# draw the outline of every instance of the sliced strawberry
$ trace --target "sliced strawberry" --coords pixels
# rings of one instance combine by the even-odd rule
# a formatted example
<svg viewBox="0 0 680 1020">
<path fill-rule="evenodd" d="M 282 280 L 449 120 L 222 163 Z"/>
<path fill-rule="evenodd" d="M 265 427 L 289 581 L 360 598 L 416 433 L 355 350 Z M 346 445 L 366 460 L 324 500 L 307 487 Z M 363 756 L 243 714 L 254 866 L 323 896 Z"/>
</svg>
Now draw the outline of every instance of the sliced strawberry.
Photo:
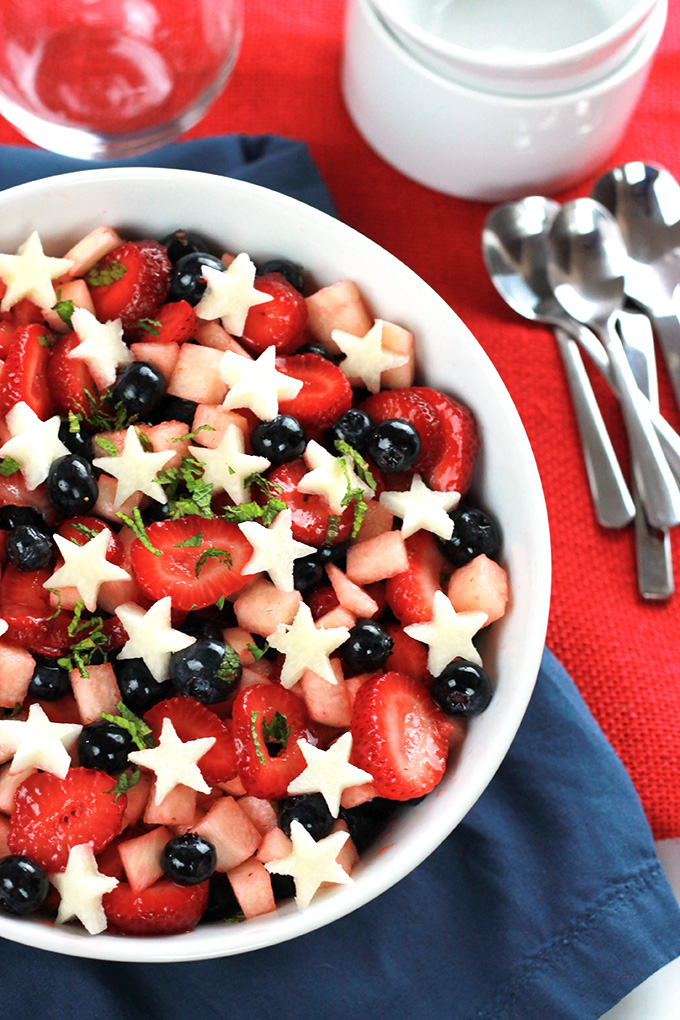
<svg viewBox="0 0 680 1020">
<path fill-rule="evenodd" d="M 292 354 L 305 340 L 304 332 L 308 316 L 307 306 L 304 297 L 279 273 L 273 272 L 256 277 L 254 286 L 257 291 L 270 295 L 273 300 L 250 307 L 243 330 L 243 343 L 251 353 L 260 353 L 269 346 L 274 346 L 279 354 L 284 355 Z"/>
<path fill-rule="evenodd" d="M 279 371 L 304 382 L 302 388 L 294 399 L 279 401 L 279 414 L 291 414 L 306 428 L 322 429 L 328 427 L 352 405 L 352 390 L 347 377 L 337 366 L 319 354 L 305 353 L 276 358 L 276 366 Z"/>
<path fill-rule="evenodd" d="M 6 356 L 14 336 L 15 330 L 14 324 L 8 321 L 0 320 L 0 358 L 4 359 Z"/>
<path fill-rule="evenodd" d="M 47 383 L 53 396 L 55 407 L 59 414 L 66 416 L 70 413 L 89 413 L 92 409 L 86 393 L 94 397 L 98 394 L 98 389 L 85 361 L 67 356 L 82 342 L 77 334 L 71 331 L 60 336 L 52 348 L 47 369 Z"/>
<path fill-rule="evenodd" d="M 17 403 L 24 400 L 42 420 L 46 420 L 54 413 L 54 404 L 47 380 L 47 368 L 50 356 L 51 335 L 45 324 L 31 324 L 17 328 L 5 360 L 0 393 L 0 415 L 5 415 Z"/>
<path fill-rule="evenodd" d="M 353 762 L 372 775 L 377 795 L 394 800 L 408 800 L 429 793 L 441 779 L 446 769 L 449 727 L 446 718 L 422 684 L 414 678 L 395 672 L 387 672 L 364 682 L 358 689 L 354 703 L 351 729 L 353 740 Z"/>
<path fill-rule="evenodd" d="M 237 772 L 237 764 L 235 748 L 231 730 L 231 720 L 221 721 L 209 708 L 191 697 L 176 697 L 156 703 L 144 716 L 146 722 L 150 727 L 154 737 L 157 741 L 162 730 L 163 719 L 169 718 L 181 740 L 185 741 L 207 737 L 215 737 L 215 743 L 211 749 L 199 759 L 199 767 L 207 783 L 211 785 L 235 779 Z"/>
<path fill-rule="evenodd" d="M 309 717 L 303 701 L 295 694 L 277 684 L 265 684 L 248 687 L 237 696 L 232 710 L 234 744 L 236 749 L 239 776 L 247 792 L 253 796 L 270 799 L 280 799 L 287 796 L 288 785 L 307 765 L 297 742 L 299 738 L 311 738 Z M 270 723 L 278 711 L 285 719 L 285 726 L 291 728 L 286 743 L 275 755 L 270 752 L 271 744 L 264 735 L 264 723 Z"/>
<path fill-rule="evenodd" d="M 133 576 L 140 588 L 154 601 L 170 595 L 174 609 L 184 610 L 201 609 L 213 604 L 222 596 L 227 596 L 238 590 L 245 583 L 242 571 L 252 556 L 252 547 L 235 524 L 217 519 L 205 519 L 195 516 L 187 516 L 174 521 L 157 522 L 146 528 L 150 544 L 161 554 L 157 556 L 138 539 L 133 542 L 130 552 Z M 194 539 L 200 533 L 200 545 L 181 544 Z"/>
<path fill-rule="evenodd" d="M 456 491 L 463 495 L 467 492 L 471 484 L 474 467 L 480 444 L 475 418 L 469 408 L 436 390 L 426 387 L 414 387 L 413 392 L 424 400 L 437 414 L 439 431 L 442 441 L 441 455 L 424 473 L 425 479 L 431 488 L 440 491 Z"/>
<path fill-rule="evenodd" d="M 424 476 L 438 461 L 442 453 L 443 443 L 437 412 L 414 388 L 399 388 L 385 390 L 372 395 L 361 404 L 361 409 L 365 411 L 375 423 L 390 419 L 404 419 L 415 427 L 421 439 L 421 451 L 414 465 L 411 473 L 418 473 Z M 393 474 L 390 478 L 390 488 L 395 478 Z"/>
<path fill-rule="evenodd" d="M 63 522 L 58 529 L 56 533 L 60 536 L 80 546 L 84 545 L 98 534 L 105 530 L 109 530 L 111 536 L 107 548 L 106 559 L 119 566 L 123 563 L 125 552 L 123 546 L 109 525 L 97 518 L 89 516 L 78 516 Z"/>
<path fill-rule="evenodd" d="M 42 484 L 32 490 L 28 490 L 22 473 L 18 471 L 8 476 L 0 476 L 0 506 L 12 505 L 17 506 L 29 506 L 33 507 L 41 512 L 50 526 L 56 519 L 56 511 L 49 498 L 46 485 Z"/>
<path fill-rule="evenodd" d="M 145 318 L 154 319 L 159 308 L 167 296 L 171 266 L 165 248 L 155 240 L 145 240 L 125 242 L 103 257 L 88 273 L 86 281 L 90 289 L 97 318 L 102 322 L 121 318 L 124 330 L 134 336 L 143 334 L 145 330 L 139 328 L 138 321 Z"/>
<path fill-rule="evenodd" d="M 315 622 L 327 613 L 336 608 L 339 604 L 338 598 L 333 588 L 329 585 L 321 585 L 305 597 Z"/>
<path fill-rule="evenodd" d="M 268 481 L 281 487 L 281 492 L 277 493 L 285 502 L 292 513 L 292 532 L 295 539 L 304 543 L 319 546 L 328 541 L 329 521 L 332 515 L 329 502 L 324 496 L 299 492 L 297 487 L 301 479 L 309 471 L 302 458 L 279 466 L 269 472 Z M 330 545 L 350 539 L 353 520 L 353 509 L 351 505 L 344 509 L 338 523 L 336 537 L 330 539 Z"/>
<path fill-rule="evenodd" d="M 392 650 L 385 664 L 386 670 L 402 673 L 419 680 L 429 679 L 429 675 L 427 670 L 428 648 L 424 643 L 418 641 L 406 634 L 400 625 L 396 623 L 386 623 L 385 627 L 393 642 Z"/>
<path fill-rule="evenodd" d="M 181 344 L 193 338 L 198 326 L 198 318 L 194 309 L 187 301 L 182 300 L 161 305 L 156 312 L 152 321 L 149 325 L 147 339 L 157 343 L 165 344 L 174 343 Z"/>
<path fill-rule="evenodd" d="M 70 848 L 83 843 L 91 843 L 95 854 L 100 852 L 121 831 L 126 802 L 125 794 L 116 797 L 110 792 L 114 782 L 111 776 L 98 770 L 83 768 L 71 768 L 63 779 L 47 772 L 38 772 L 28 777 L 17 789 L 8 836 L 8 845 L 12 853 L 29 855 L 47 871 L 58 871 L 66 868 Z"/>
<path fill-rule="evenodd" d="M 67 633 L 73 617 L 69 612 L 58 613 L 50 606 L 1 603 L 0 608 L 0 617 L 8 623 L 8 629 L 3 639 L 9 643 L 23 647 L 33 654 L 53 658 L 63 655 L 69 650 L 75 639 Z"/>
<path fill-rule="evenodd" d="M 0 586 L 0 605 L 11 604 L 22 605 L 43 608 L 49 605 L 49 591 L 42 586 L 51 576 L 54 570 L 50 566 L 30 571 L 21 570 L 12 563 L 8 563 L 4 569 Z"/>
<path fill-rule="evenodd" d="M 192 886 L 181 886 L 164 877 L 137 894 L 127 882 L 121 882 L 110 892 L 103 897 L 102 903 L 111 931 L 132 935 L 170 935 L 193 930 L 207 906 L 209 887 L 208 881 Z"/>
<path fill-rule="evenodd" d="M 446 562 L 440 550 L 435 535 L 425 530 L 419 530 L 405 541 L 409 564 L 406 570 L 387 579 L 385 583 L 385 591 L 387 603 L 394 614 L 404 625 L 431 620 L 434 592 L 441 589 L 440 575 L 446 568 Z"/>
</svg>

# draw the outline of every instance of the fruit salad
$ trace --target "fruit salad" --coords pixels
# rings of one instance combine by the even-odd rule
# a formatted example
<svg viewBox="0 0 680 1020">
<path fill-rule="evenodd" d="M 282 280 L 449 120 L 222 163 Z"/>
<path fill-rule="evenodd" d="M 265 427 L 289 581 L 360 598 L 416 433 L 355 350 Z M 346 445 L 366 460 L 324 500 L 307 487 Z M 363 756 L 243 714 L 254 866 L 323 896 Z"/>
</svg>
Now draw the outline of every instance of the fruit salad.
<svg viewBox="0 0 680 1020">
<path fill-rule="evenodd" d="M 468 497 L 479 443 L 474 415 L 455 398 L 415 382 L 415 338 L 405 326 L 374 317 L 356 281 L 342 280 L 312 291 L 302 268 L 277 251 L 256 264 L 246 252 L 219 253 L 209 241 L 181 228 L 159 239 L 126 239 L 102 225 L 58 257 L 46 254 L 37 231 L 0 264 L 0 911 L 82 926 L 90 934 L 165 935 L 268 913 L 293 897 L 302 910 L 327 888 L 352 882 L 352 869 L 398 806 L 430 794 L 456 760 L 469 717 L 486 709 L 494 687 L 482 664 L 477 635 L 504 614 L 509 591 L 495 519 Z"/>
</svg>

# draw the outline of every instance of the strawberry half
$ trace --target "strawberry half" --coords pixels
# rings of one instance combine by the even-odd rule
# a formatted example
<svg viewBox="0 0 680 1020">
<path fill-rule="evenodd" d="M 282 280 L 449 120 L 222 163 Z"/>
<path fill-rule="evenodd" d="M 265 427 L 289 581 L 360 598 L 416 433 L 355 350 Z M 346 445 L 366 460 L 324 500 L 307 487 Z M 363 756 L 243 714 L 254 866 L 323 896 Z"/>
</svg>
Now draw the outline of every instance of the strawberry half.
<svg viewBox="0 0 680 1020">
<path fill-rule="evenodd" d="M 375 423 L 391 419 L 401 419 L 407 421 L 415 427 L 421 439 L 421 451 L 409 475 L 415 473 L 426 476 L 429 471 L 439 460 L 443 449 L 443 440 L 439 426 L 439 419 L 435 410 L 413 387 L 384 390 L 372 395 L 361 404 L 361 409 L 365 411 Z M 402 476 L 390 475 L 390 488 L 395 479 Z"/>
<path fill-rule="evenodd" d="M 122 830 L 127 797 L 123 794 L 116 799 L 114 794 L 109 792 L 114 784 L 111 776 L 98 770 L 72 767 L 63 779 L 47 772 L 38 772 L 28 777 L 16 791 L 7 840 L 10 852 L 30 856 L 47 871 L 60 871 L 66 867 L 70 848 L 83 843 L 90 842 L 96 855 Z"/>
<path fill-rule="evenodd" d="M 439 433 L 442 441 L 441 454 L 435 463 L 428 467 L 424 474 L 425 480 L 432 489 L 449 492 L 455 490 L 463 496 L 469 489 L 480 444 L 475 418 L 469 408 L 436 390 L 426 387 L 414 387 L 413 392 L 424 400 L 437 413 Z"/>
<path fill-rule="evenodd" d="M 110 536 L 107 548 L 106 559 L 117 565 L 122 565 L 124 557 L 124 549 L 122 544 L 115 533 L 111 530 L 111 526 L 97 518 L 89 516 L 78 516 L 64 521 L 57 530 L 58 535 L 81 547 L 104 530 L 109 530 Z"/>
<path fill-rule="evenodd" d="M 189 697 L 176 697 L 159 702 L 146 712 L 144 718 L 156 741 L 159 739 L 164 718 L 169 718 L 179 738 L 184 742 L 205 737 L 216 737 L 215 742 L 212 748 L 199 759 L 199 767 L 207 783 L 211 785 L 235 779 L 237 772 L 237 762 L 235 748 L 231 730 L 231 720 L 222 721 L 208 708 L 196 700 Z"/>
<path fill-rule="evenodd" d="M 88 391 L 92 396 L 98 395 L 98 389 L 85 361 L 67 356 L 82 342 L 77 334 L 72 331 L 60 336 L 52 348 L 47 369 L 47 384 L 51 391 L 56 409 L 60 415 L 67 416 L 69 412 L 89 414 L 92 409 L 87 396 Z"/>
<path fill-rule="evenodd" d="M 124 330 L 135 336 L 145 333 L 138 326 L 138 320 L 145 318 L 155 319 L 159 307 L 167 298 L 171 266 L 166 249 L 155 240 L 145 240 L 124 242 L 100 260 L 87 274 L 86 281 L 90 290 L 97 318 L 102 322 L 121 318 Z"/>
<path fill-rule="evenodd" d="M 279 466 L 270 471 L 267 476 L 270 483 L 280 486 L 282 492 L 276 492 L 292 512 L 291 526 L 293 537 L 298 541 L 317 546 L 322 545 L 327 539 L 331 514 L 330 504 L 324 496 L 299 492 L 297 487 L 301 479 L 309 471 L 302 458 Z M 354 513 L 352 504 L 344 509 L 339 521 L 337 535 L 329 544 L 334 544 L 350 539 Z M 263 494 L 261 501 L 266 500 Z"/>
<path fill-rule="evenodd" d="M 181 344 L 193 338 L 198 326 L 198 318 L 193 307 L 185 300 L 162 304 L 156 312 L 146 338 L 151 341 L 164 344 L 173 343 Z"/>
<path fill-rule="evenodd" d="M 277 684 L 262 684 L 247 688 L 235 698 L 232 712 L 234 741 L 237 757 L 239 775 L 247 792 L 253 796 L 270 799 L 286 798 L 289 783 L 304 770 L 307 764 L 296 741 L 302 738 L 310 739 L 310 723 L 306 707 L 297 695 Z M 269 725 L 277 713 L 285 717 L 285 726 L 291 728 L 286 743 L 275 755 L 270 752 L 271 742 L 264 732 L 265 721 Z"/>
<path fill-rule="evenodd" d="M 39 607 L 43 608 L 49 605 L 49 591 L 42 586 L 52 575 L 54 571 L 51 565 L 31 571 L 22 570 L 8 562 L 3 571 L 0 586 L 0 605 L 12 604 Z"/>
<path fill-rule="evenodd" d="M 358 689 L 354 704 L 351 728 L 353 743 L 352 759 L 356 765 L 370 773 L 378 796 L 401 801 L 419 797 L 430 792 L 444 776 L 448 752 L 450 727 L 445 717 L 421 683 L 413 678 L 397 672 L 388 672 L 364 682 Z"/>
<path fill-rule="evenodd" d="M 251 353 L 260 353 L 270 346 L 274 346 L 280 355 L 292 354 L 305 340 L 304 332 L 308 316 L 307 305 L 302 295 L 279 273 L 274 272 L 257 277 L 254 285 L 256 290 L 269 295 L 273 299 L 250 308 L 244 325 L 242 341 Z"/>
<path fill-rule="evenodd" d="M 187 610 L 204 608 L 214 603 L 222 596 L 228 596 L 244 585 L 242 571 L 252 556 L 252 547 L 235 524 L 217 519 L 206 519 L 192 515 L 173 521 L 156 522 L 147 528 L 148 539 L 159 554 L 155 554 L 136 538 L 131 547 L 131 565 L 134 578 L 141 589 L 150 599 L 157 600 L 169 595 L 175 610 Z M 195 539 L 200 534 L 200 545 L 182 544 Z"/>
<path fill-rule="evenodd" d="M 5 415 L 17 402 L 25 401 L 42 420 L 47 420 L 54 412 L 54 405 L 47 379 L 47 368 L 50 357 L 51 334 L 45 324 L 35 323 L 17 328 L 6 357 L 2 377 L 2 387 L 0 391 L 0 415 Z"/>
<path fill-rule="evenodd" d="M 172 935 L 192 930 L 201 918 L 208 901 L 209 885 L 208 881 L 192 886 L 180 886 L 163 877 L 141 892 L 135 893 L 129 883 L 121 882 L 110 892 L 104 895 L 102 903 L 109 925 L 110 930 L 129 935 Z"/>
<path fill-rule="evenodd" d="M 441 588 L 440 579 L 442 572 L 447 569 L 446 562 L 441 552 L 436 538 L 431 532 L 421 530 L 408 537 L 405 542 L 408 558 L 408 569 L 385 580 L 385 594 L 388 605 L 396 617 L 404 625 L 432 620 L 434 593 Z"/>
<path fill-rule="evenodd" d="M 288 414 L 294 417 L 306 428 L 322 429 L 328 427 L 352 405 L 352 390 L 347 377 L 337 366 L 319 354 L 305 353 L 276 358 L 276 367 L 280 372 L 303 381 L 303 386 L 295 398 L 279 401 L 279 414 Z"/>
</svg>

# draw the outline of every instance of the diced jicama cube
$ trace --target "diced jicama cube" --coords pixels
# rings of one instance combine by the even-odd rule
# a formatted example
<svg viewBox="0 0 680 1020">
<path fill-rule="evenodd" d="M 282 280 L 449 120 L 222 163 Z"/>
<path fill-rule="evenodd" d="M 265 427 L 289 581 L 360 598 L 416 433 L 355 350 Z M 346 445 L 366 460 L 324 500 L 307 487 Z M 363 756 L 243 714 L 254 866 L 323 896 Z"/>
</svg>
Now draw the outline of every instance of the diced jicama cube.
<svg viewBox="0 0 680 1020">
<path fill-rule="evenodd" d="M 333 562 L 326 565 L 326 572 L 340 604 L 356 617 L 372 617 L 378 610 L 378 605 L 366 592 L 347 577 Z"/>
<path fill-rule="evenodd" d="M 336 728 L 349 728 L 352 718 L 351 701 L 346 687 L 339 659 L 330 659 L 336 681 L 333 685 L 314 671 L 309 669 L 304 673 L 299 682 L 299 687 L 311 718 L 315 721 Z"/>
<path fill-rule="evenodd" d="M 415 339 L 413 333 L 399 326 L 383 320 L 383 327 L 381 339 L 383 348 L 393 354 L 405 356 L 409 359 L 404 365 L 384 370 L 381 374 L 380 381 L 381 389 L 407 387 L 413 384 L 415 373 Z"/>
<path fill-rule="evenodd" d="M 215 349 L 223 352 L 228 350 L 252 360 L 250 354 L 216 321 L 202 321 L 195 334 L 195 338 L 200 345 Z"/>
<path fill-rule="evenodd" d="M 341 354 L 340 350 L 331 337 L 333 329 L 339 329 L 358 337 L 364 336 L 371 328 L 374 320 L 357 286 L 353 281 L 341 280 L 314 293 L 306 298 L 308 313 L 308 330 L 332 354 Z"/>
<path fill-rule="evenodd" d="M 222 358 L 222 351 L 190 343 L 182 344 L 176 366 L 168 386 L 168 393 L 198 403 L 221 404 L 227 392 L 227 387 L 220 377 L 219 368 Z"/>
<path fill-rule="evenodd" d="M 275 860 L 279 860 L 289 855 L 292 851 L 292 842 L 288 836 L 277 826 L 269 830 L 264 836 L 256 856 L 263 864 Z"/>
<path fill-rule="evenodd" d="M 76 308 L 83 308 L 94 314 L 95 310 L 90 291 L 83 279 L 74 279 L 60 283 L 57 287 L 57 296 L 59 302 L 71 301 Z M 43 317 L 53 331 L 59 333 L 64 333 L 69 330 L 69 326 L 54 308 L 42 309 Z"/>
<path fill-rule="evenodd" d="M 103 225 L 95 228 L 78 242 L 63 256 L 72 260 L 74 264 L 70 267 L 68 275 L 72 277 L 78 277 L 84 275 L 103 257 L 112 251 L 123 242 L 117 233 L 112 227 Z"/>
<path fill-rule="evenodd" d="M 362 585 L 385 579 L 405 571 L 408 567 L 408 558 L 405 544 L 400 531 L 390 531 L 349 547 L 347 554 L 346 575 L 355 584 Z"/>
<path fill-rule="evenodd" d="M 162 849 L 172 837 L 168 829 L 161 826 L 139 836 L 122 842 L 118 846 L 119 854 L 129 883 L 135 893 L 141 892 L 164 874 L 160 860 Z"/>
<path fill-rule="evenodd" d="M 19 786 L 31 775 L 37 770 L 33 768 L 28 768 L 12 774 L 11 769 L 11 762 L 3 766 L 0 770 L 0 812 L 7 814 L 11 814 L 13 808 L 15 793 Z"/>
<path fill-rule="evenodd" d="M 196 791 L 181 784 L 176 785 L 163 799 L 160 803 L 156 804 L 155 799 L 155 780 L 153 780 L 143 819 L 145 823 L 151 825 L 177 826 L 192 825 L 196 815 Z"/>
<path fill-rule="evenodd" d="M 24 649 L 0 642 L 0 707 L 11 709 L 24 701 L 35 667 L 35 661 L 32 655 Z"/>
<path fill-rule="evenodd" d="M 239 807 L 245 812 L 258 830 L 263 836 L 277 824 L 277 813 L 269 800 L 247 795 L 238 800 Z"/>
<path fill-rule="evenodd" d="M 73 692 L 83 725 L 87 725 L 99 719 L 102 713 L 116 714 L 116 706 L 121 700 L 121 695 L 112 665 L 108 662 L 100 665 L 91 665 L 86 667 L 86 676 L 82 675 L 79 669 L 72 669 L 70 675 Z"/>
<path fill-rule="evenodd" d="M 279 624 L 291 624 L 296 615 L 302 598 L 298 591 L 286 592 L 279 591 L 271 581 L 263 577 L 259 577 L 244 589 L 234 603 L 234 609 L 239 626 L 251 633 L 266 637 L 273 633 Z"/>
<path fill-rule="evenodd" d="M 135 360 L 150 363 L 160 371 L 168 384 L 174 372 L 179 357 L 180 345 L 174 342 L 166 343 L 158 343 L 144 341 L 131 344 L 130 349 Z"/>
<path fill-rule="evenodd" d="M 212 843 L 217 853 L 217 870 L 227 872 L 253 855 L 262 841 L 262 836 L 247 814 L 239 807 L 238 802 L 228 795 L 216 801 L 207 814 L 194 830 L 202 835 Z"/>
<path fill-rule="evenodd" d="M 253 857 L 228 871 L 228 877 L 245 918 L 250 918 L 274 911 L 276 907 L 272 887 L 270 875 L 262 863 Z"/>
<path fill-rule="evenodd" d="M 195 412 L 192 425 L 192 432 L 197 433 L 191 443 L 195 445 L 200 445 L 210 449 L 214 449 L 219 446 L 225 435 L 228 426 L 232 424 L 240 428 L 246 435 L 248 431 L 248 423 L 244 416 L 216 405 L 199 403 Z"/>
<path fill-rule="evenodd" d="M 471 611 L 482 611 L 488 615 L 487 625 L 497 620 L 504 615 L 509 593 L 508 578 L 505 569 L 484 554 L 480 554 L 463 566 L 456 569 L 450 579 L 447 594 L 456 612 Z"/>
</svg>

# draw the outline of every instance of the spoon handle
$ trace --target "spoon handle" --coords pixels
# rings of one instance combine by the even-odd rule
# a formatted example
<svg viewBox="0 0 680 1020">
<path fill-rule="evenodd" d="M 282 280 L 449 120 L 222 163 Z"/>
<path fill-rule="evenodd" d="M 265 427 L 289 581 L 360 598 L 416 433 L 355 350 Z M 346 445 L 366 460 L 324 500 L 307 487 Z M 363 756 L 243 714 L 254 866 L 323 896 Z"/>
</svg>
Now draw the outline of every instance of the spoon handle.
<svg viewBox="0 0 680 1020">
<path fill-rule="evenodd" d="M 570 389 L 582 446 L 588 482 L 598 522 L 605 528 L 621 528 L 630 523 L 635 513 L 634 503 L 625 481 L 598 405 L 577 344 L 566 332 L 558 327 L 555 333 Z"/>
<path fill-rule="evenodd" d="M 616 330 L 618 312 L 613 312 L 603 325 L 600 335 L 609 356 L 611 374 L 618 395 L 632 454 L 634 477 L 647 518 L 652 526 L 664 530 L 680 524 L 680 492 L 665 458 L 649 415 L 649 403 L 642 395 L 637 387 L 620 338 Z"/>
</svg>

